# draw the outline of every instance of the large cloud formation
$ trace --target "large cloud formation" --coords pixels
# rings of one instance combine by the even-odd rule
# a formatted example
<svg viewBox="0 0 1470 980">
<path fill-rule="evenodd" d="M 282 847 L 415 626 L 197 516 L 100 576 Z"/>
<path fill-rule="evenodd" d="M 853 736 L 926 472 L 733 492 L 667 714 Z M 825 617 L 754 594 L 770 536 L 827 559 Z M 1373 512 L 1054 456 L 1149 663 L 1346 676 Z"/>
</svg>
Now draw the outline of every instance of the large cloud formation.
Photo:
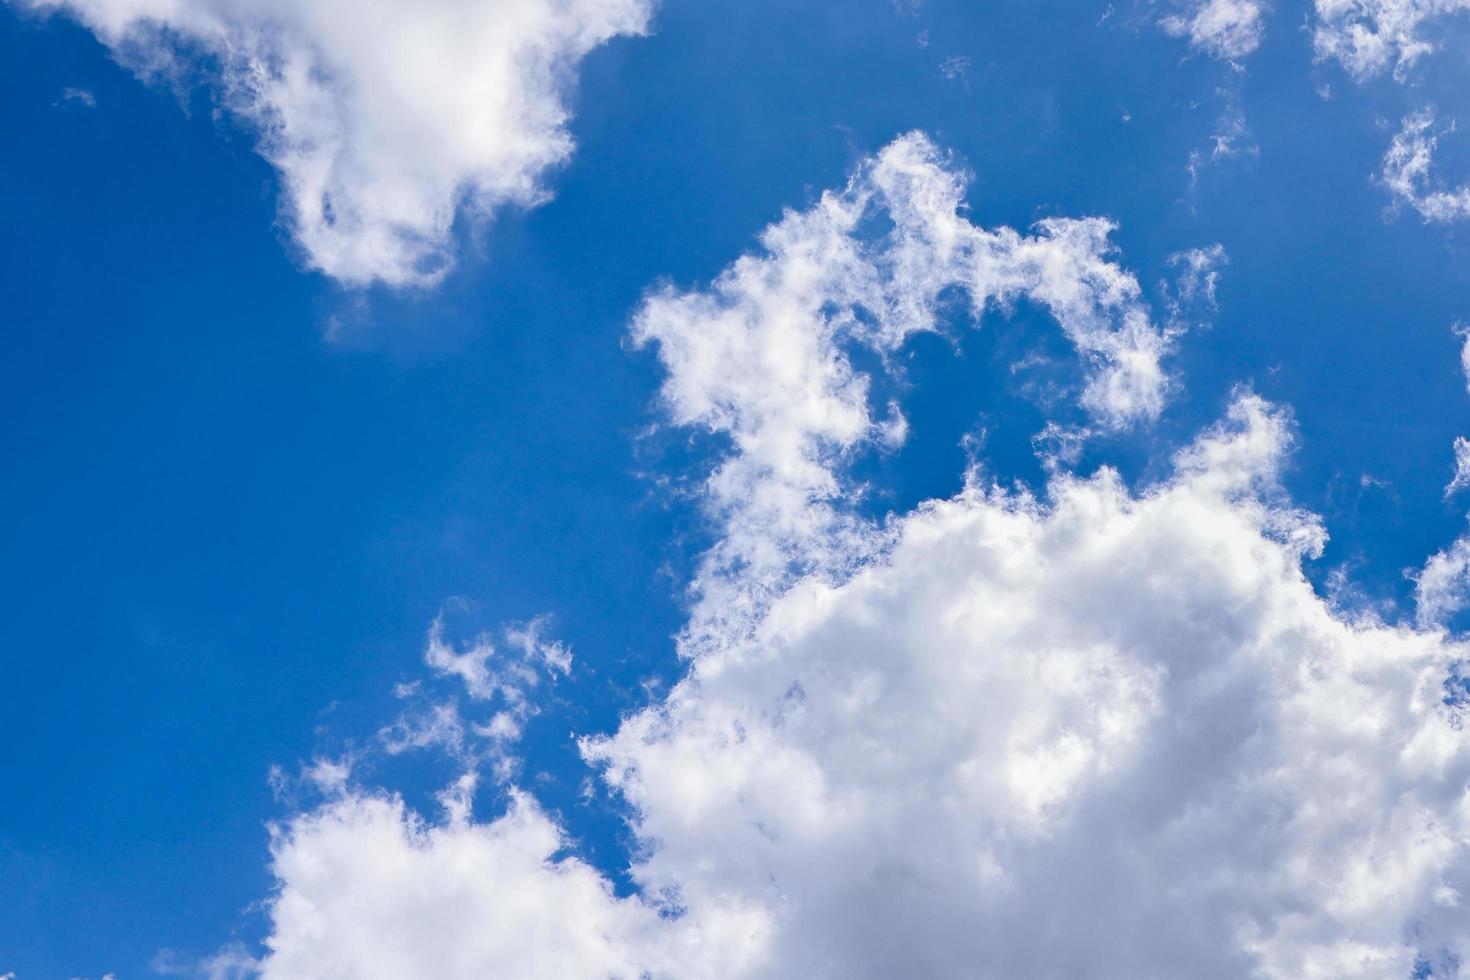
<svg viewBox="0 0 1470 980">
<path fill-rule="evenodd" d="M 730 449 L 707 483 L 708 510 L 722 537 L 703 564 L 683 645 L 689 673 L 665 698 L 583 745 L 587 759 L 629 803 L 639 895 L 624 898 L 575 855 L 552 819 L 518 790 L 506 815 L 486 823 L 469 818 L 470 777 L 445 793 L 446 818 L 429 821 L 390 795 L 344 784 L 331 801 L 282 827 L 275 838 L 271 936 L 257 971 L 274 980 L 382 975 L 424 977 L 1264 977 L 1294 980 L 1445 975 L 1470 955 L 1470 920 L 1461 897 L 1470 875 L 1470 742 L 1445 684 L 1466 648 L 1438 628 L 1389 624 L 1324 602 L 1300 568 L 1325 540 L 1318 521 L 1287 502 L 1277 480 L 1293 436 L 1287 413 L 1241 391 L 1223 420 L 1176 454 L 1170 476 L 1133 490 L 1107 467 L 1086 478 L 1058 471 L 1041 495 L 994 486 L 977 467 L 962 493 L 877 522 L 861 515 L 849 465 L 860 451 L 902 439 L 896 408 L 873 406 L 854 348 L 890 354 L 915 330 L 933 329 L 942 298 L 959 287 L 977 309 L 1025 297 L 1049 309 L 1085 361 L 1085 401 L 1105 425 L 1153 413 L 1162 394 L 1161 344 L 1129 276 L 1105 258 L 1105 225 L 1052 220 L 1030 235 L 976 228 L 958 212 L 960 179 L 924 137 L 907 136 L 863 167 L 850 186 L 767 230 L 764 253 L 744 257 L 706 291 L 653 293 L 636 321 L 635 336 L 655 346 L 669 374 L 663 396 L 674 421 L 727 435 Z"/>
<path fill-rule="evenodd" d="M 285 222 L 309 265 L 346 284 L 431 285 L 451 267 L 453 226 L 459 213 L 484 216 L 505 205 L 532 206 L 547 197 L 541 178 L 572 152 L 565 99 L 580 59 L 610 38 L 644 31 L 651 0 L 422 0 L 416 3 L 360 3 L 349 0 L 11 0 L 23 8 L 65 11 L 87 25 L 122 61 L 144 75 L 169 70 L 199 54 L 217 63 L 224 105 L 258 133 L 260 153 L 281 173 Z"/>
</svg>

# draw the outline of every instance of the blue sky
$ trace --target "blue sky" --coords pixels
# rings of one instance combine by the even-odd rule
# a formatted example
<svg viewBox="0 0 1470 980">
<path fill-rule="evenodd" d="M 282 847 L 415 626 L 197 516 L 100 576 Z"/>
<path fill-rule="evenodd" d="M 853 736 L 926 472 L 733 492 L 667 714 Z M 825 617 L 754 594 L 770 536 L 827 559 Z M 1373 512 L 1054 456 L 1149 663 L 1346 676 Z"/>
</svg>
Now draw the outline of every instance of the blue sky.
<svg viewBox="0 0 1470 980">
<path fill-rule="evenodd" d="M 481 926 L 533 913 L 539 872 L 573 867 L 620 897 L 609 921 L 633 921 L 671 886 L 706 939 L 735 922 L 746 944 L 713 967 L 645 922 L 567 968 L 536 960 L 539 931 L 462 957 L 463 975 L 602 975 L 638 967 L 684 975 L 806 975 L 814 962 L 838 970 L 861 944 L 827 925 L 854 912 L 813 884 L 831 874 L 769 859 L 783 913 L 752 891 L 735 910 L 710 897 L 741 893 L 744 872 L 705 882 L 698 849 L 745 854 L 712 816 L 704 840 L 680 833 L 683 771 L 662 790 L 609 777 L 636 757 L 639 710 L 659 706 L 701 655 L 713 663 L 752 642 L 828 677 L 843 671 L 773 626 L 696 647 L 727 593 L 792 599 L 817 582 L 854 597 L 853 569 L 900 576 L 904 548 L 806 541 L 812 526 L 907 527 L 921 504 L 962 493 L 970 456 L 997 485 L 1048 495 L 1033 437 L 1049 423 L 1093 430 L 1068 470 L 1085 482 L 1106 463 L 1142 502 L 1195 492 L 1176 459 L 1250 390 L 1290 418 L 1294 445 L 1248 481 L 1270 520 L 1229 494 L 1210 506 L 1264 549 L 1295 508 L 1317 515 L 1330 540 L 1299 566 L 1311 588 L 1291 601 L 1369 648 L 1412 646 L 1443 676 L 1459 658 L 1464 498 L 1444 495 L 1470 415 L 1456 322 L 1470 316 L 1459 175 L 1470 174 L 1470 146 L 1451 124 L 1465 113 L 1467 19 L 1457 3 L 1387 3 L 1432 50 L 1394 65 L 1352 62 L 1324 48 L 1330 4 L 1273 3 L 1246 23 L 1254 43 L 1226 57 L 1167 28 L 1169 17 L 1254 4 L 952 3 L 582 3 L 571 16 L 626 18 L 584 44 L 568 42 L 553 81 L 519 78 L 506 99 L 561 101 L 565 122 L 518 135 L 564 148 L 540 163 L 496 156 L 512 124 L 491 117 L 483 145 L 431 144 L 449 178 L 366 132 L 402 122 L 372 100 L 329 120 L 347 132 L 332 200 L 342 216 L 310 225 L 290 170 L 311 154 L 268 130 L 283 106 L 242 97 L 228 52 L 276 71 L 296 52 L 251 35 L 251 4 L 13 1 L 0 7 L 0 77 L 7 120 L 0 158 L 4 562 L 5 648 L 0 977 L 361 976 L 297 954 L 338 940 L 294 934 L 286 895 L 337 908 L 293 876 L 279 840 L 305 854 L 355 806 L 398 796 L 446 836 L 495 826 L 517 797 L 565 836 L 523 880 L 474 874 L 498 899 Z M 1162 332 L 1185 251 L 1223 246 L 1216 287 L 1179 315 L 1161 409 L 1112 420 L 1088 409 L 1083 389 L 1112 354 L 1088 362 L 1033 282 L 975 319 L 952 283 L 933 301 L 934 326 L 888 348 L 845 338 L 841 362 L 870 377 L 874 420 L 894 397 L 909 424 L 902 443 L 802 432 L 842 492 L 790 484 L 824 509 L 772 545 L 792 567 L 757 582 L 706 557 L 759 552 L 741 515 L 785 463 L 756 451 L 771 404 L 746 376 L 710 380 L 672 352 L 709 334 L 656 304 L 662 289 L 700 296 L 788 210 L 805 212 L 911 131 L 927 133 L 945 173 L 965 174 L 968 223 L 1025 232 L 1041 219 L 1103 217 L 1116 224 L 1107 255 Z M 1338 914 L 1338 899 L 1277 881 L 1199 904 L 1270 939 L 1190 931 L 1120 877 L 1121 903 L 1220 976 L 1454 976 L 1470 927 L 1448 892 L 1470 869 L 1455 796 L 1413 799 L 1437 818 L 1444 843 L 1429 871 L 1394 851 L 1374 859 L 1383 921 Z M 1042 932 L 1012 951 L 966 952 L 942 922 L 1006 922 L 1059 885 L 1032 850 L 1006 861 L 1016 889 L 945 883 L 903 963 L 954 975 L 1047 975 Z M 516 656 L 506 626 L 536 621 L 575 658 L 565 676 L 531 643 L 532 684 L 476 698 L 469 674 L 424 663 L 435 618 L 464 651 L 483 630 L 498 649 L 481 667 Z M 449 179 L 452 221 L 414 212 L 444 274 L 358 251 L 383 200 L 383 172 L 430 196 Z M 427 703 L 521 714 L 516 740 L 393 753 L 382 731 Z M 1158 580 L 1193 589 L 1238 541 L 1136 515 L 1124 555 L 1181 537 L 1155 565 Z M 327 1 L 315 19 L 259 14 L 348 80 L 373 31 L 339 29 Z M 1404 118 L 1433 105 L 1433 199 L 1404 197 L 1384 170 Z M 1418 777 L 1399 775 L 1396 792 L 1362 804 L 1340 854 L 1387 835 Z M 1212 637 L 1247 636 L 1288 614 L 1211 628 L 1243 605 L 1203 586 L 1180 601 Z M 467 129 L 480 105 L 427 69 L 403 90 Z M 1057 650 L 1132 649 L 1083 608 Z M 466 771 L 480 774 L 467 823 L 444 815 L 435 795 Z M 1158 612 L 1159 651 L 1139 677 L 1179 676 L 1177 630 Z M 1295 665 L 1312 660 L 1286 628 L 1241 645 Z M 785 746 L 834 780 L 853 767 L 826 742 Z M 720 496 L 704 480 L 729 459 L 753 467 L 742 496 Z M 1045 819 L 1076 819 L 1102 790 L 1066 784 Z M 933 649 L 1004 661 L 996 628 Z M 1169 968 L 1095 946 L 1100 977 Z M 1470 754 L 1446 718 L 1439 793 Z M 530 196 L 478 176 L 479 153 L 538 189 Z M 579 755 L 579 737 L 618 741 L 611 770 Z M 958 573 L 978 609 L 1018 596 Z M 864 768 L 872 799 L 898 799 L 914 788 Z M 1123 768 L 1114 795 L 1179 785 Z M 1317 914 L 1310 943 L 1282 925 L 1292 902 Z M 721 814 L 798 789 L 746 785 Z M 911 704 L 896 693 L 871 710 L 907 731 Z M 1201 754 L 1235 757 L 1225 723 L 1200 738 Z M 1088 755 L 1091 772 L 1143 752 L 1130 742 Z M 1159 692 L 1140 717 L 1171 719 L 1189 703 Z M 426 37 L 479 5 L 441 0 Z M 345 782 L 309 778 L 313 760 L 350 761 Z M 1293 698 L 1265 693 L 1238 711 L 1268 717 Z M 1129 593 L 1143 620 L 1169 604 L 1143 588 Z M 898 631 L 883 656 L 905 655 L 930 639 Z M 988 796 L 960 824 L 1008 820 Z M 1052 720 L 1044 670 L 1024 688 Z M 1353 942 L 1380 957 L 1323 967 Z M 745 423 L 700 414 L 706 391 Z M 1090 735 L 1062 711 L 1057 745 Z M 1261 595 L 1287 595 L 1291 570 L 1257 585 Z M 856 834 L 881 852 L 889 817 Z M 1221 859 L 1241 876 L 1262 844 Z M 429 926 L 401 942 L 456 946 Z M 1344 751 L 1343 763 L 1381 774 L 1384 764 Z M 1202 896 L 1208 868 L 1177 884 Z M 885 906 L 839 884 L 857 909 Z M 873 929 L 915 935 L 892 915 Z M 435 918 L 387 908 L 394 923 Z M 890 866 L 920 867 L 900 848 Z"/>
</svg>

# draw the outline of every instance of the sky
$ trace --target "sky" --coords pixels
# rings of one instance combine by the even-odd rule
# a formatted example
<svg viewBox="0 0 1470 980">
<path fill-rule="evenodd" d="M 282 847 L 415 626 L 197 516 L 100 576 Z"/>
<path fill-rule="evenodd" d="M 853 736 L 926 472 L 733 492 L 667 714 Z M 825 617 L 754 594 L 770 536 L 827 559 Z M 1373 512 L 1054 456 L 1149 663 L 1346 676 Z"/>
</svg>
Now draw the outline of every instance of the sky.
<svg viewBox="0 0 1470 980">
<path fill-rule="evenodd" d="M 1470 969 L 1470 672 L 1462 672 L 1470 614 L 1470 4 L 1462 0 L 879 0 L 695 3 L 678 0 L 3 0 L 0 4 L 0 418 L 4 684 L 0 684 L 0 978 L 711 977 L 1453 978 Z"/>
</svg>

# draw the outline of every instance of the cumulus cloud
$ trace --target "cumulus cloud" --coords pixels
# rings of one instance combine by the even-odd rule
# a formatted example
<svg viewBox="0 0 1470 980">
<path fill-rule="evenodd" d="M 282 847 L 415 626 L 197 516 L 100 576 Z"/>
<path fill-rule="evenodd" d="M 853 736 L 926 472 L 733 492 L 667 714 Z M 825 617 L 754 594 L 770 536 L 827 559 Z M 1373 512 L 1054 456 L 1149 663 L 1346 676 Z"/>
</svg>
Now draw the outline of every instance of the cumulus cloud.
<svg viewBox="0 0 1470 980">
<path fill-rule="evenodd" d="M 1470 957 L 1470 917 L 1459 898 L 1470 873 L 1470 744 L 1444 682 L 1467 648 L 1426 621 L 1422 630 L 1343 612 L 1316 595 L 1301 566 L 1326 540 L 1318 520 L 1292 507 L 1278 481 L 1293 438 L 1288 413 L 1240 391 L 1223 419 L 1178 452 L 1166 477 L 1135 489 L 1106 467 L 1085 478 L 1056 471 L 1042 492 L 992 485 L 977 468 L 960 493 L 881 520 L 863 516 L 848 474 L 856 454 L 903 438 L 894 408 L 870 406 L 873 378 L 843 352 L 850 343 L 873 347 L 872 371 L 890 371 L 904 336 L 934 327 L 938 295 L 958 284 L 976 306 L 1026 296 L 1049 310 L 1082 353 L 1117 352 L 1107 337 L 1153 336 L 1129 278 L 1100 257 L 1106 226 L 1048 224 L 1032 236 L 977 228 L 957 212 L 959 182 L 926 140 L 909 136 L 866 165 L 848 187 L 767 229 L 764 253 L 744 257 L 706 291 L 652 293 L 633 329 L 663 360 L 670 419 L 729 440 L 705 490 L 721 539 L 698 575 L 698 599 L 680 643 L 689 672 L 664 698 L 583 745 L 587 760 L 628 804 L 637 895 L 619 898 L 603 876 L 576 858 L 554 818 L 519 791 L 498 820 L 470 818 L 471 777 L 445 792 L 442 818 L 417 815 L 395 797 L 355 787 L 277 830 L 272 931 L 258 969 L 273 980 L 362 976 L 761 977 L 1023 976 L 1287 978 L 1404 977 Z M 1091 358 L 1087 401 L 1106 420 L 1112 403 L 1094 395 L 1117 363 Z"/>
<path fill-rule="evenodd" d="M 1316 0 L 1313 42 L 1318 60 L 1336 60 L 1357 80 L 1362 81 L 1392 67 L 1396 76 L 1400 76 L 1417 60 L 1435 49 L 1435 44 L 1424 35 L 1424 24 L 1435 19 L 1470 9 L 1470 0 Z"/>
<path fill-rule="evenodd" d="M 92 29 L 123 63 L 148 76 L 203 57 L 218 66 L 222 104 L 257 134 L 259 151 L 280 172 L 284 220 L 308 265 L 348 285 L 430 286 L 450 268 L 456 217 L 482 218 L 507 205 L 530 207 L 547 198 L 543 176 L 572 153 L 565 96 L 583 56 L 608 39 L 645 30 L 651 0 L 427 0 L 414 4 L 311 0 L 10 0 L 23 8 L 66 12 Z"/>
<path fill-rule="evenodd" d="M 1423 108 L 1405 117 L 1384 158 L 1379 178 L 1398 203 L 1411 207 L 1427 222 L 1447 223 L 1462 220 L 1470 215 L 1470 186 L 1463 185 L 1447 189 L 1432 175 L 1433 156 L 1438 140 L 1435 111 L 1431 108 Z"/>
<path fill-rule="evenodd" d="M 1258 0 L 1187 0 L 1179 12 L 1170 14 L 1161 19 L 1160 27 L 1171 36 L 1186 38 L 1192 48 L 1224 61 L 1238 62 L 1252 54 L 1259 46 L 1264 31 L 1263 20 L 1264 4 Z"/>
<path fill-rule="evenodd" d="M 1464 910 L 1436 902 L 1466 871 L 1465 789 L 1470 753 L 1440 695 L 1452 653 L 1436 636 L 1334 617 L 1300 574 L 1299 558 L 1322 542 L 1313 520 L 1269 501 L 1288 432 L 1283 417 L 1249 395 L 1235 403 L 1231 421 L 1180 454 L 1169 482 L 1134 496 L 1110 473 L 1053 482 L 1047 502 L 979 487 L 906 516 L 891 547 L 844 583 L 803 582 L 775 604 L 755 637 L 696 661 L 688 681 L 591 752 L 635 806 L 639 833 L 658 845 L 634 871 L 651 891 L 676 890 L 692 916 L 762 902 L 774 924 L 758 975 L 1211 976 L 1330 977 L 1407 975 L 1421 949 L 1463 955 Z"/>
<path fill-rule="evenodd" d="M 506 815 L 490 823 L 470 823 L 461 809 L 444 823 L 429 823 L 405 809 L 400 800 L 363 795 L 345 797 L 294 823 L 273 844 L 274 869 L 283 886 L 272 904 L 273 933 L 260 972 L 265 978 L 335 980 L 376 976 L 438 978 L 638 977 L 650 971 L 676 976 L 673 941 L 654 909 L 637 899 L 618 899 L 596 871 L 575 858 L 557 856 L 567 843 L 560 831 L 527 796 L 516 794 Z"/>
<path fill-rule="evenodd" d="M 1300 574 L 1299 559 L 1322 541 L 1314 521 L 1281 505 L 1274 482 L 1289 431 L 1283 415 L 1244 395 L 1223 424 L 1180 454 L 1171 480 L 1135 495 L 1106 469 L 1090 479 L 1058 478 L 1045 501 L 978 485 L 905 516 L 881 550 L 844 582 L 803 579 L 776 600 L 754 634 L 702 652 L 669 698 L 587 749 L 632 804 L 648 854 L 632 869 L 648 899 L 616 899 L 593 871 L 565 856 L 556 828 L 523 797 L 497 822 L 427 824 L 394 800 L 356 794 L 297 821 L 278 839 L 269 977 L 350 977 L 370 964 L 395 963 L 403 976 L 963 976 L 1407 977 L 1418 959 L 1466 956 L 1467 920 L 1457 895 L 1465 878 L 1470 751 L 1442 686 L 1452 660 L 1465 652 L 1437 635 L 1335 616 Z"/>
</svg>

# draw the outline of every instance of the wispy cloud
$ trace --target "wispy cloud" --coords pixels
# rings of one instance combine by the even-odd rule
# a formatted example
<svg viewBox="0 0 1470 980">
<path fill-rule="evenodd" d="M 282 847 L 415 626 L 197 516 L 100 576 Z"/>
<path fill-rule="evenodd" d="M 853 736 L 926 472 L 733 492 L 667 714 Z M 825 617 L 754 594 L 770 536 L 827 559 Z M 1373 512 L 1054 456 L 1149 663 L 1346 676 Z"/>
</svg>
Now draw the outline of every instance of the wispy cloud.
<svg viewBox="0 0 1470 980">
<path fill-rule="evenodd" d="M 1470 0 L 1316 0 L 1312 40 L 1318 60 L 1335 60 L 1356 79 L 1362 81 L 1391 67 L 1396 77 L 1401 77 L 1420 58 L 1434 51 L 1437 46 L 1428 34 L 1426 24 L 1448 15 L 1470 10 Z"/>
<path fill-rule="evenodd" d="M 1432 169 L 1434 152 L 1438 144 L 1438 131 L 1453 129 L 1453 124 L 1440 128 L 1433 107 L 1425 107 L 1405 117 L 1384 158 L 1380 172 L 1380 180 L 1393 196 L 1397 203 L 1409 206 L 1427 222 L 1448 223 L 1470 218 L 1470 186 L 1445 187 L 1435 176 Z"/>
<path fill-rule="evenodd" d="M 1160 27 L 1170 35 L 1187 39 L 1191 48 L 1221 60 L 1237 64 L 1255 52 L 1260 45 L 1264 32 L 1263 13 L 1266 5 L 1258 0 L 1187 0 L 1174 12 L 1160 19 Z"/>
</svg>

